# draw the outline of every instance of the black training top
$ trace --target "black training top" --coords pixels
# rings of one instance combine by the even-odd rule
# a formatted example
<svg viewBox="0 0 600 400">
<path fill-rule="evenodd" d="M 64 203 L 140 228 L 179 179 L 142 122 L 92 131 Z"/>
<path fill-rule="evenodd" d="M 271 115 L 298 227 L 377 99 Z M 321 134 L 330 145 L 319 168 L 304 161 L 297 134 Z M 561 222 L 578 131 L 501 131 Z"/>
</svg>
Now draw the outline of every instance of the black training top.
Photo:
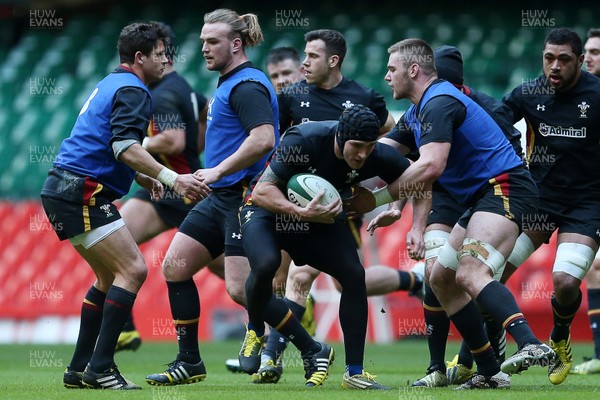
<svg viewBox="0 0 600 400">
<path fill-rule="evenodd" d="M 367 107 L 377 115 L 382 127 L 388 118 L 388 113 L 384 99 L 379 93 L 350 79 L 344 78 L 337 86 L 331 89 L 322 89 L 303 81 L 285 87 L 278 96 L 280 119 L 280 129 L 282 133 L 291 126 L 311 121 L 337 120 L 344 110 L 356 104 L 360 104 Z"/>
<path fill-rule="evenodd" d="M 545 76 L 541 76 L 532 81 L 521 84 L 502 99 L 512 114 L 513 123 L 524 117 L 527 125 L 527 150 L 526 154 L 530 171 L 540 191 L 541 199 L 562 199 L 567 192 L 571 195 L 596 197 L 600 195 L 600 169 L 598 165 L 600 158 L 600 79 L 582 70 L 580 77 L 575 86 L 564 92 L 558 92 L 548 84 Z"/>
</svg>

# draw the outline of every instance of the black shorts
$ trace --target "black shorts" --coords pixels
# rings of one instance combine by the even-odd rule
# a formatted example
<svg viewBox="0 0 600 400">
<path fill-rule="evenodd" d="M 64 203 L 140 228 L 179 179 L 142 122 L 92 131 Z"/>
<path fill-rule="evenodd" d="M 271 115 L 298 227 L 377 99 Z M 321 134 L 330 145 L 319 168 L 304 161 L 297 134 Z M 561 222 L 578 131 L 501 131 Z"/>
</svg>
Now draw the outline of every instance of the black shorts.
<svg viewBox="0 0 600 400">
<path fill-rule="evenodd" d="M 313 223 L 300 221 L 290 216 L 279 216 L 259 207 L 252 205 L 245 205 L 240 212 L 241 229 L 244 247 L 251 265 L 254 259 L 262 257 L 274 248 L 286 251 L 294 261 L 296 265 L 303 265 L 307 264 L 334 277 L 337 275 L 336 271 L 346 268 L 362 267 L 356 251 L 356 243 L 346 219 L 338 219 L 332 224 Z"/>
<path fill-rule="evenodd" d="M 520 232 L 524 231 L 524 226 L 523 222 L 528 220 L 532 216 L 537 215 L 539 204 L 539 197 L 538 190 L 528 170 L 523 165 L 505 172 L 496 177 L 489 180 L 478 192 L 471 207 L 463 214 L 458 222 L 461 227 L 466 228 L 471 217 L 476 212 L 487 212 L 497 214 L 503 216 L 517 224 Z"/>
<path fill-rule="evenodd" d="M 362 246 L 361 229 L 363 224 L 364 218 L 362 214 L 361 214 L 347 219 L 347 224 L 349 229 L 353 236 L 355 244 L 355 249 L 360 249 Z"/>
<path fill-rule="evenodd" d="M 176 228 L 180 226 L 189 212 L 191 211 L 195 204 L 188 199 L 182 197 L 170 188 L 166 188 L 163 197 L 160 201 L 153 201 L 149 191 L 144 189 L 140 190 L 133 194 L 132 198 L 134 198 L 151 203 L 158 215 L 165 224 L 172 228 Z"/>
<path fill-rule="evenodd" d="M 555 199 L 541 198 L 539 211 L 534 218 L 530 218 L 524 225 L 526 230 L 546 232 L 550 235 L 553 231 L 558 229 L 560 233 L 574 233 L 583 235 L 592 238 L 600 245 L 600 197 L 592 196 L 588 195 L 584 196 L 575 196 L 569 195 L 560 199 Z M 568 198 L 568 202 L 563 201 Z"/>
<path fill-rule="evenodd" d="M 440 188 L 436 190 L 435 186 L 432 195 L 432 204 L 431 211 L 427 218 L 427 225 L 438 224 L 442 224 L 452 228 L 460 219 L 463 214 L 467 211 L 468 207 L 460 204 L 446 191 Z"/>
<path fill-rule="evenodd" d="M 41 197 L 44 210 L 60 241 L 72 238 L 78 235 L 119 220 L 121 216 L 113 202 L 116 198 L 116 194 L 90 178 L 81 176 L 62 169 L 52 168 L 49 173 L 43 187 Z"/>
<path fill-rule="evenodd" d="M 206 247 L 214 260 L 223 253 L 227 256 L 245 256 L 242 241 L 242 236 L 240 232 L 239 212 L 246 190 L 246 186 L 240 184 L 231 187 L 214 189 L 207 198 L 201 201 L 188 213 L 178 231 L 191 237 Z"/>
</svg>

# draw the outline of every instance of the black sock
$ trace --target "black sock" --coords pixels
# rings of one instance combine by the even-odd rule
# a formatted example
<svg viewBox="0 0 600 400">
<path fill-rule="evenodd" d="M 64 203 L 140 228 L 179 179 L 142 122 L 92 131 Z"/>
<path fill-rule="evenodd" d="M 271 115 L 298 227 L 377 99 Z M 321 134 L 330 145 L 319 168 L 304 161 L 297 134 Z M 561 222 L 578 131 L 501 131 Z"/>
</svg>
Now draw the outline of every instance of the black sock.
<svg viewBox="0 0 600 400">
<path fill-rule="evenodd" d="M 588 299 L 588 316 L 593 337 L 594 345 L 594 358 L 600 359 L 600 289 L 587 289 Z"/>
<path fill-rule="evenodd" d="M 568 339 L 570 332 L 570 326 L 578 310 L 582 300 L 582 294 L 580 290 L 578 296 L 573 303 L 565 305 L 559 304 L 554 294 L 551 300 L 554 324 L 550 337 L 555 342 Z"/>
<path fill-rule="evenodd" d="M 89 363 L 92 370 L 99 373 L 108 370 L 114 363 L 114 353 L 118 338 L 126 321 L 130 314 L 136 297 L 136 294 L 119 287 L 112 285 L 107 293 L 105 303 L 100 331 L 94 352 Z"/>
<path fill-rule="evenodd" d="M 473 357 L 469 348 L 466 342 L 463 340 L 461 344 L 461 347 L 458 354 L 458 363 L 463 365 L 469 369 L 473 367 Z"/>
<path fill-rule="evenodd" d="M 300 323 L 294 316 L 284 300 L 272 294 L 271 298 L 264 313 L 265 321 L 273 328 L 280 332 L 279 333 L 288 338 L 303 355 L 314 352 L 320 351 L 320 346 L 308 333 Z"/>
<path fill-rule="evenodd" d="M 506 332 L 502 326 L 502 325 L 495 321 L 492 317 L 486 310 L 480 309 L 488 337 L 493 348 L 497 359 L 501 363 L 505 361 L 506 355 Z"/>
<path fill-rule="evenodd" d="M 472 299 L 468 304 L 456 313 L 449 317 L 464 339 L 470 349 L 477 366 L 477 372 L 482 375 L 487 376 L 492 376 L 496 374 L 501 370 L 495 358 L 494 352 L 489 342 L 483 326 L 483 321 L 478 307 Z"/>
<path fill-rule="evenodd" d="M 428 369 L 428 373 L 436 370 L 446 373 L 445 354 L 450 324 L 450 320 L 430 287 L 425 285 L 425 296 L 423 301 L 424 317 L 427 329 L 427 336 L 430 359 L 430 364 Z"/>
<path fill-rule="evenodd" d="M 540 342 L 534 335 L 525 318 L 521 312 L 513 296 L 505 286 L 496 281 L 492 281 L 482 289 L 476 300 L 479 305 L 489 313 L 492 318 L 503 326 L 509 334 L 513 337 L 517 344 L 519 349 L 525 345 L 531 343 L 539 344 Z"/>
<path fill-rule="evenodd" d="M 194 364 L 198 363 L 201 359 L 199 351 L 198 338 L 198 327 L 200 315 L 200 302 L 197 288 L 192 278 L 186 281 L 176 282 L 167 282 L 170 306 L 174 324 L 177 334 L 179 352 L 176 359 L 182 361 Z"/>
<path fill-rule="evenodd" d="M 412 272 L 398 271 L 400 281 L 399 286 L 397 290 L 402 290 L 414 292 L 418 292 L 422 288 L 423 282 L 417 275 Z"/>
<path fill-rule="evenodd" d="M 133 321 L 133 317 L 131 313 L 123 328 L 123 332 L 135 331 L 136 329 Z"/>
<path fill-rule="evenodd" d="M 283 354 L 289 342 L 287 338 L 274 329 L 270 331 L 266 347 L 263 351 L 264 355 L 269 357 L 274 360 Z M 301 322 L 301 320 L 306 308 L 286 298 L 283 298 L 284 301 L 292 312 L 292 313 L 297 320 Z"/>
<path fill-rule="evenodd" d="M 69 366 L 76 371 L 82 372 L 92 357 L 102 322 L 103 309 L 106 297 L 105 293 L 92 286 L 87 293 L 84 298 L 81 310 L 81 314 L 80 327 L 74 353 Z"/>
</svg>

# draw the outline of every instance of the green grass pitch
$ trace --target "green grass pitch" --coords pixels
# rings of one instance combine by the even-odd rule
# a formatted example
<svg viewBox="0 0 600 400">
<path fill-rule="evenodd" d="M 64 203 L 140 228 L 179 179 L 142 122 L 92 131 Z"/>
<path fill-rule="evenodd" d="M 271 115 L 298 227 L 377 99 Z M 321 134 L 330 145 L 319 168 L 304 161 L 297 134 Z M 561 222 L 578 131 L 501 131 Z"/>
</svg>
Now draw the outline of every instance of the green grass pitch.
<svg viewBox="0 0 600 400">
<path fill-rule="evenodd" d="M 165 364 L 175 357 L 176 343 L 144 343 L 137 352 L 122 352 L 117 354 L 116 361 L 122 373 L 129 379 L 142 386 L 142 390 L 124 393 L 111 391 L 66 389 L 62 386 L 62 373 L 70 359 L 73 345 L 0 345 L 0 399 L 83 399 L 87 400 L 100 399 L 191 400 L 196 399 L 283 400 L 302 399 L 319 400 L 378 399 L 415 400 L 458 399 L 500 399 L 507 400 L 556 399 L 565 400 L 596 399 L 600 396 L 600 375 L 577 376 L 571 374 L 562 385 L 554 386 L 547 380 L 545 368 L 534 367 L 520 375 L 513 376 L 513 386 L 510 390 L 456 391 L 452 387 L 433 389 L 410 388 L 409 383 L 422 376 L 427 366 L 427 349 L 425 340 L 406 340 L 385 345 L 367 344 L 364 369 L 378 376 L 377 380 L 394 388 L 386 392 L 368 392 L 344 390 L 340 386 L 344 365 L 343 344 L 335 343 L 336 359 L 329 378 L 323 387 L 305 388 L 300 356 L 292 350 L 286 351 L 284 359 L 287 366 L 280 382 L 275 385 L 253 385 L 249 376 L 244 374 L 234 374 L 226 370 L 224 364 L 225 359 L 237 357 L 240 342 L 211 342 L 201 343 L 201 352 L 208 370 L 206 380 L 200 383 L 170 387 L 155 387 L 146 384 L 144 379 L 147 374 L 163 371 Z M 591 355 L 592 344 L 574 344 L 574 362 L 579 363 L 584 355 Z M 450 342 L 447 354 L 449 359 L 458 350 L 458 342 Z M 515 343 L 509 343 L 509 353 L 515 352 Z"/>
</svg>

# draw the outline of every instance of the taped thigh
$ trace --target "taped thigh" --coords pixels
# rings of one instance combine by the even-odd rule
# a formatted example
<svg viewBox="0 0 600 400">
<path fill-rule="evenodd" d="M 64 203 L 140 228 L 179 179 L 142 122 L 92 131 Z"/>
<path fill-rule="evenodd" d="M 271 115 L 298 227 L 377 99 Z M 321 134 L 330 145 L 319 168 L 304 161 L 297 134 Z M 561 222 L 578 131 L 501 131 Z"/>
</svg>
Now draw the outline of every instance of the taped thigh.
<svg viewBox="0 0 600 400">
<path fill-rule="evenodd" d="M 482 241 L 471 238 L 464 238 L 463 244 L 458 252 L 458 259 L 467 256 L 474 257 L 489 267 L 492 272 L 492 275 L 495 275 L 501 270 L 505 263 L 505 259 L 503 255 L 490 244 Z"/>
<path fill-rule="evenodd" d="M 595 255 L 594 250 L 585 244 L 565 242 L 558 245 L 554 264 L 553 268 L 553 272 L 563 272 L 578 279 L 583 280 L 591 266 Z"/>
<path fill-rule="evenodd" d="M 446 241 L 439 250 L 438 257 L 437 261 L 444 267 L 456 271 L 458 267 L 457 251 L 450 245 L 449 241 Z"/>
<path fill-rule="evenodd" d="M 438 257 L 441 247 L 446 243 L 449 237 L 450 233 L 440 230 L 433 230 L 425 232 L 424 236 L 425 246 L 425 260 L 432 259 L 430 258 Z"/>
</svg>

